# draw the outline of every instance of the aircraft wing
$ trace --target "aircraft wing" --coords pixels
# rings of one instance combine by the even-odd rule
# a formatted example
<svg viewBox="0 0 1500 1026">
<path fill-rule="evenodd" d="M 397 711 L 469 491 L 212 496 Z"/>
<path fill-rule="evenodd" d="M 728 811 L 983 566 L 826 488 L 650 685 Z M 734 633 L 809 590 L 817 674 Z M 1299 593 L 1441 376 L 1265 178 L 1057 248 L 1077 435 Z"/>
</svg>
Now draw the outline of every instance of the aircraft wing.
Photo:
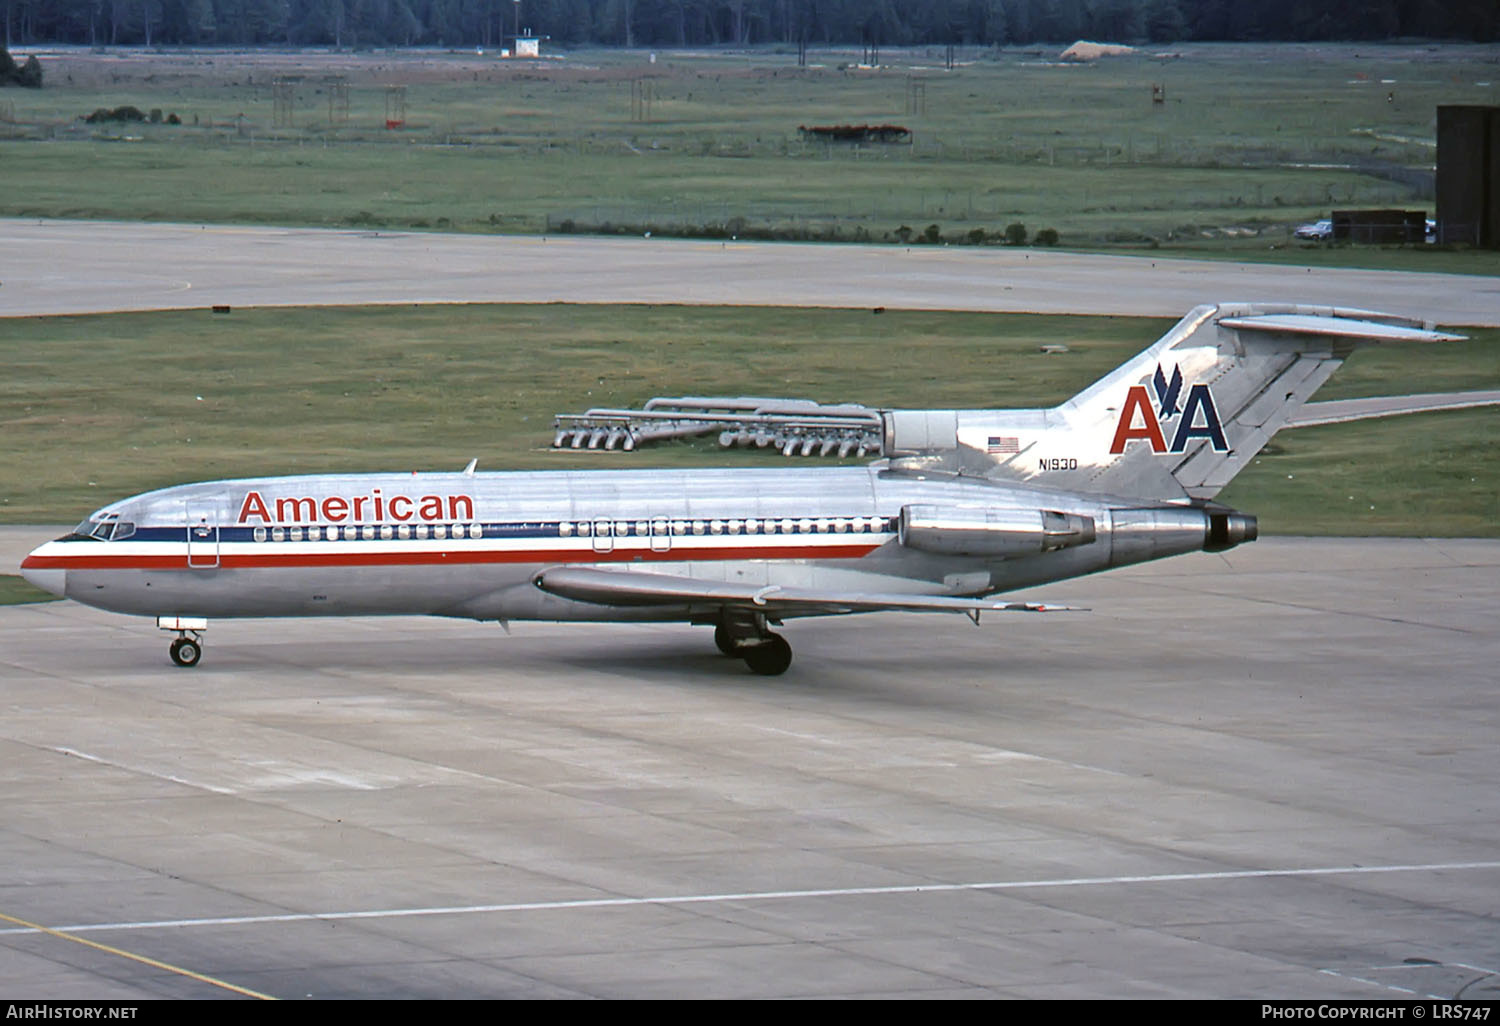
<svg viewBox="0 0 1500 1026">
<path fill-rule="evenodd" d="M 565 598 L 611 606 L 635 606 L 697 604 L 736 605 L 756 608 L 772 614 L 809 615 L 880 611 L 932 611 L 966 613 L 977 620 L 978 614 L 990 611 L 1023 612 L 1084 611 L 1074 607 L 991 598 L 969 598 L 920 594 L 848 592 L 772 585 L 750 586 L 649 572 L 601 570 L 584 567 L 561 567 L 544 571 L 533 580 L 540 589 Z"/>
</svg>

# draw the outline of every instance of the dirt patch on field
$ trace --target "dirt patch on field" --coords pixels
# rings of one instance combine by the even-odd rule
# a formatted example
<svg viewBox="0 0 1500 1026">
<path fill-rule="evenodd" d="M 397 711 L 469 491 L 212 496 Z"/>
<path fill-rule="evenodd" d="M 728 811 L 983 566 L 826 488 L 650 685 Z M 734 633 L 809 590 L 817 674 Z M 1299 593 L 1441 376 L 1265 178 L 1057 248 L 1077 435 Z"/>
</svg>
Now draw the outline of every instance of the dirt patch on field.
<svg viewBox="0 0 1500 1026">
<path fill-rule="evenodd" d="M 1127 45 L 1100 43 L 1079 40 L 1062 52 L 1060 58 L 1065 61 L 1086 62 L 1096 60 L 1102 57 L 1127 55 L 1136 53 L 1136 48 Z"/>
</svg>

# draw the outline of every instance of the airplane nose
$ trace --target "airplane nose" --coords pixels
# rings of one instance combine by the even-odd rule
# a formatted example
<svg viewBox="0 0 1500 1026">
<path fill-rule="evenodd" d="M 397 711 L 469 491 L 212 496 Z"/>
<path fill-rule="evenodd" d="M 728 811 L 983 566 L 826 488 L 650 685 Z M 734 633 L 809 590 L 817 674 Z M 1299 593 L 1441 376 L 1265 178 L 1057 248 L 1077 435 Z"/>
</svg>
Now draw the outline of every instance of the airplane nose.
<svg viewBox="0 0 1500 1026">
<path fill-rule="evenodd" d="M 52 568 L 37 565 L 41 562 L 33 555 L 29 555 L 21 563 L 21 576 L 32 585 L 60 597 L 65 596 L 66 580 L 66 569 Z"/>
</svg>

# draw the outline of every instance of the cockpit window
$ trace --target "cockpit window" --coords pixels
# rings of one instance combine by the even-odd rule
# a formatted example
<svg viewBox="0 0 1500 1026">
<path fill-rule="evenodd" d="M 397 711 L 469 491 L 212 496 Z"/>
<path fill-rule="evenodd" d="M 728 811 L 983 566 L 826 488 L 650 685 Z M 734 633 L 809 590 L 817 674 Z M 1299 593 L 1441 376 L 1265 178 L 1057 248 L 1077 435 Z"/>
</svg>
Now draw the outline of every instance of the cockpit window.
<svg viewBox="0 0 1500 1026">
<path fill-rule="evenodd" d="M 118 540 L 129 537 L 135 533 L 136 528 L 132 522 L 120 521 L 118 513 L 96 514 L 96 516 L 82 522 L 66 537 L 74 539 L 89 539 L 105 541 Z"/>
</svg>

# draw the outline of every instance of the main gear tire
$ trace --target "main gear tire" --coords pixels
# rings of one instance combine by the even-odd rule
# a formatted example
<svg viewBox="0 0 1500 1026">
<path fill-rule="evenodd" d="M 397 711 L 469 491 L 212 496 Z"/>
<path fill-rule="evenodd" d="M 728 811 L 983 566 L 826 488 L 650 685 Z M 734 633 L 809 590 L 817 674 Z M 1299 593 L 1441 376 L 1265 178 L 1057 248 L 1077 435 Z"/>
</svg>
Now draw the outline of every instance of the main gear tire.
<svg viewBox="0 0 1500 1026">
<path fill-rule="evenodd" d="M 717 648 L 723 655 L 731 657 L 739 657 L 743 654 L 735 638 L 724 624 L 720 624 L 715 627 L 714 634 L 714 641 Z"/>
<path fill-rule="evenodd" d="M 792 651 L 788 642 L 780 635 L 772 633 L 767 635 L 763 643 L 744 649 L 740 652 L 750 670 L 758 675 L 773 676 L 784 674 L 792 662 Z"/>
</svg>

